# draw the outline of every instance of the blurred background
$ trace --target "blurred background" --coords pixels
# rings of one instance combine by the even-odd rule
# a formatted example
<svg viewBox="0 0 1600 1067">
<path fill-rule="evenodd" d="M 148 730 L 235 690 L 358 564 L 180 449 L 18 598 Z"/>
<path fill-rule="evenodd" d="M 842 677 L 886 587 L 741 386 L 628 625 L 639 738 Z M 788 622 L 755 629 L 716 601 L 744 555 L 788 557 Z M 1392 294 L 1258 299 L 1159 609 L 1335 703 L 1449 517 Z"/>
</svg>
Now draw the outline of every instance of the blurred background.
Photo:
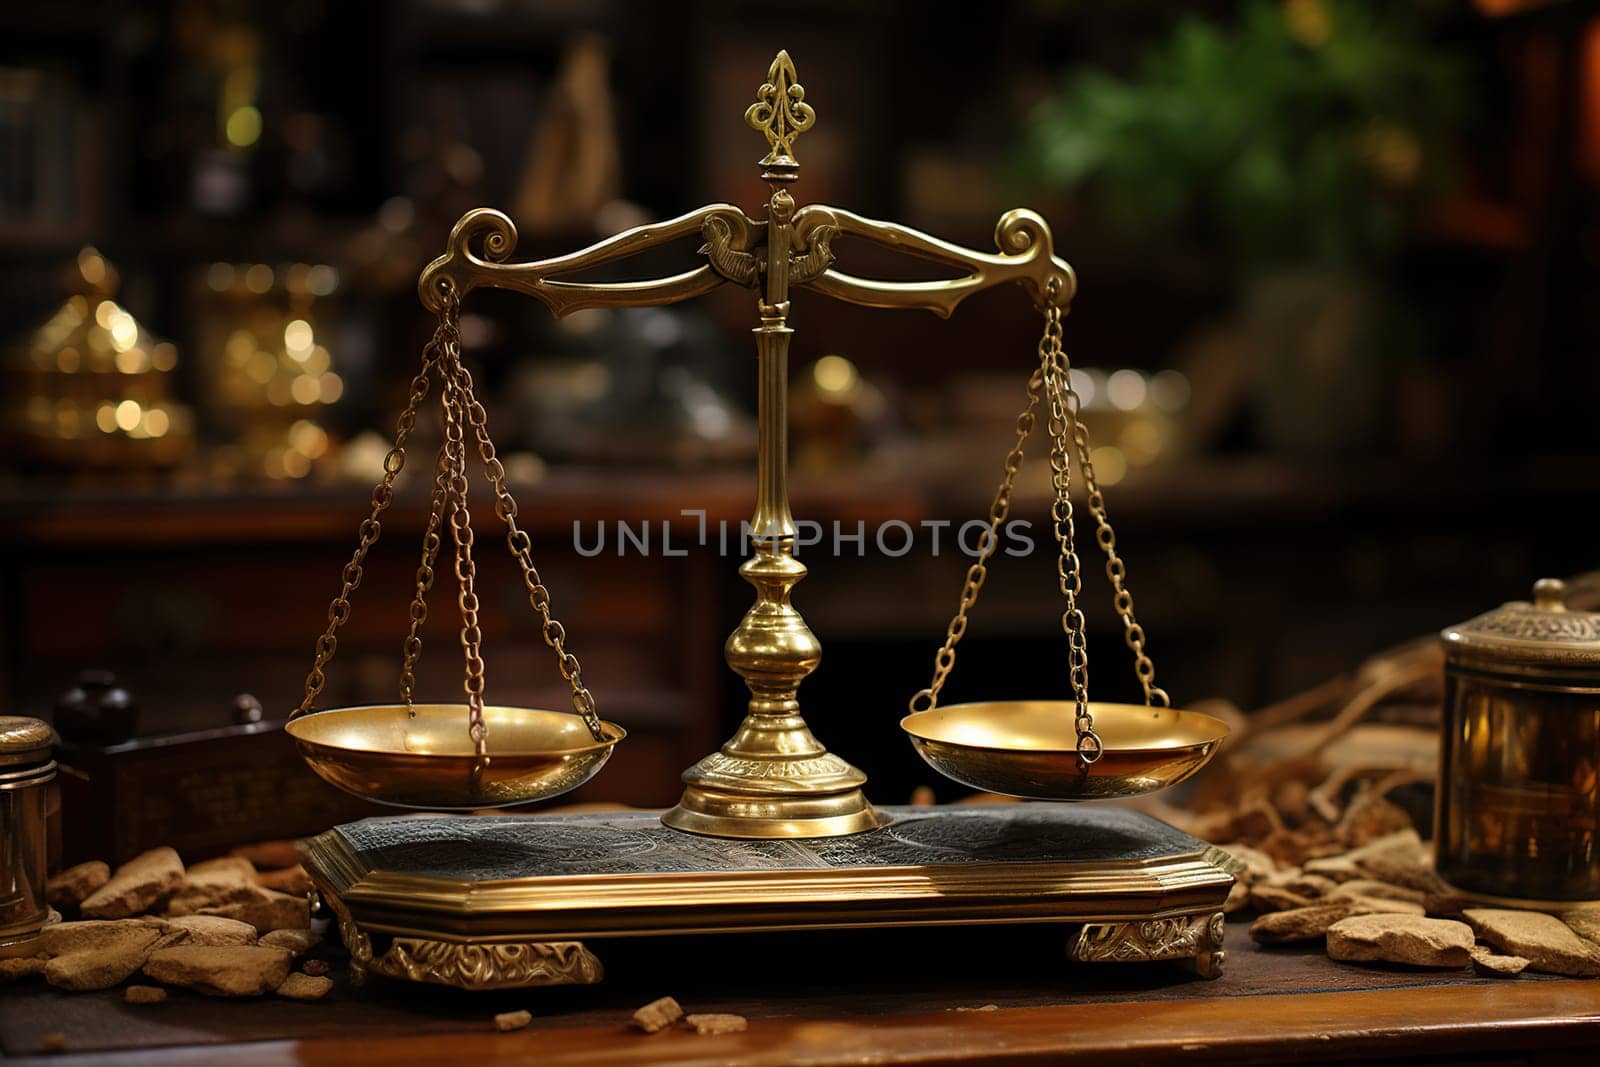
<svg viewBox="0 0 1600 1067">
<path fill-rule="evenodd" d="M 1158 678 L 1180 703 L 1212 696 L 1256 708 L 1349 668 L 1367 654 L 1526 594 L 1533 578 L 1592 570 L 1598 559 L 1587 507 L 1600 483 L 1594 400 L 1600 387 L 1600 5 L 1583 2 L 1268 0 L 1247 4 L 1014 0 L 949 5 L 869 0 L 783 8 L 725 0 L 669 4 L 548 0 L 201 0 L 131 5 L 9 4 L 0 15 L 0 312 L 5 440 L 0 477 L 0 708 L 52 717 L 82 743 L 149 747 L 292 709 L 430 325 L 415 280 L 465 209 L 492 204 L 517 221 L 520 259 L 550 255 L 719 199 L 759 209 L 761 140 L 741 119 L 777 48 L 790 50 L 818 123 L 799 143 L 798 201 L 832 203 L 988 250 L 997 217 L 1018 204 L 1044 213 L 1082 285 L 1065 336 Z M 692 305 L 553 318 L 536 300 L 481 290 L 467 301 L 462 332 L 540 564 L 602 710 L 633 735 L 586 794 L 645 805 L 673 802 L 679 770 L 719 743 L 741 716 L 745 694 L 720 648 L 752 596 L 714 532 L 749 517 L 755 479 L 752 295 L 727 287 Z M 864 545 L 812 547 L 796 601 L 826 649 L 801 698 L 822 740 L 871 774 L 874 799 L 895 804 L 931 778 L 895 727 L 909 696 L 926 683 L 969 559 L 950 545 L 959 524 L 986 514 L 1034 359 L 1040 320 L 1018 289 L 974 296 L 951 317 L 850 307 L 801 291 L 793 304 L 792 490 L 797 517 L 868 533 Z M 1035 441 L 1015 504 L 1042 551 L 997 561 L 946 697 L 978 699 L 1067 693 L 1047 522 L 1047 463 Z M 437 430 L 429 414 L 332 666 L 325 704 L 392 702 Z M 565 707 L 562 688 L 476 482 L 488 692 L 493 702 Z M 1138 693 L 1089 538 L 1084 541 L 1094 689 L 1101 700 Z M 449 589 L 437 591 L 418 692 L 448 700 L 460 690 Z M 840 242 L 841 261 L 858 275 L 926 277 L 889 254 Z M 882 551 L 872 531 L 892 519 L 921 529 L 911 552 Z M 649 276 L 693 263 L 693 242 L 619 273 Z M 616 523 L 655 528 L 657 552 L 617 551 Z M 658 551 L 666 519 L 681 557 Z"/>
</svg>

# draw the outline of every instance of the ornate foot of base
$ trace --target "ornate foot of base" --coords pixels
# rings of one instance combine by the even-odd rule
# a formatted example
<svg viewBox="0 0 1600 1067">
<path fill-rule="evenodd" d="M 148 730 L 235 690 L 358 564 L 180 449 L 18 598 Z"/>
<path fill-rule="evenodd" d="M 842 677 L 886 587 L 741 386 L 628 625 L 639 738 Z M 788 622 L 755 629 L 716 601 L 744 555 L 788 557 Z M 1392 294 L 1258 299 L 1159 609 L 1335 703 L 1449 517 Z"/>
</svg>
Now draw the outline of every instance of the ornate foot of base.
<svg viewBox="0 0 1600 1067">
<path fill-rule="evenodd" d="M 1093 922 L 1084 924 L 1068 944 L 1068 958 L 1080 962 L 1140 962 L 1164 960 L 1191 960 L 1200 975 L 1207 978 L 1219 977 L 1224 960 L 1223 945 L 1225 922 L 1221 912 L 1115 922 Z"/>
<path fill-rule="evenodd" d="M 337 898 L 325 892 L 323 897 L 337 917 L 341 937 L 350 955 L 350 971 L 354 982 L 361 985 L 371 973 L 392 978 L 452 986 L 470 990 L 484 990 L 598 983 L 604 976 L 603 964 L 579 941 L 487 943 L 472 944 L 394 936 L 383 952 L 375 954 L 371 937 L 357 925 Z"/>
</svg>

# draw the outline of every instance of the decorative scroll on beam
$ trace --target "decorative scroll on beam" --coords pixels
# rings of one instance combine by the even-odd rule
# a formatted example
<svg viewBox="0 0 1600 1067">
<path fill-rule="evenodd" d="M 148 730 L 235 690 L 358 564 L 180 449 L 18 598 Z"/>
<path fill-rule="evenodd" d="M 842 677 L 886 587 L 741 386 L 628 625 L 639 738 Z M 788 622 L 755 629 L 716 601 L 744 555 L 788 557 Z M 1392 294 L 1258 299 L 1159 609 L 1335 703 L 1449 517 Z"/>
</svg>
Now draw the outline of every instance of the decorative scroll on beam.
<svg viewBox="0 0 1600 1067">
<path fill-rule="evenodd" d="M 444 254 L 427 265 L 419 280 L 419 297 L 428 310 L 437 312 L 447 292 L 454 291 L 458 299 L 477 287 L 503 288 L 530 295 L 544 302 L 557 318 L 583 308 L 656 306 L 687 300 L 715 289 L 726 280 L 708 264 L 664 278 L 604 283 L 555 280 L 560 276 L 586 270 L 624 259 L 682 238 L 700 235 L 709 220 L 713 219 L 735 249 L 747 249 L 758 226 L 733 205 L 715 203 L 665 222 L 632 228 L 574 253 L 542 261 L 506 263 L 518 241 L 515 226 L 504 213 L 483 207 L 466 213 L 453 228 Z"/>
<path fill-rule="evenodd" d="M 829 269 L 796 284 L 847 302 L 874 307 L 897 308 L 922 308 L 947 318 L 961 300 L 972 294 L 1008 282 L 1020 283 L 1037 303 L 1043 304 L 1054 281 L 1053 302 L 1065 307 L 1075 294 L 1076 278 L 1069 264 L 1054 256 L 1050 228 L 1038 214 L 1028 209 L 1015 209 L 1002 216 L 994 233 L 999 254 L 979 253 L 907 227 L 868 219 L 838 208 L 813 204 L 796 211 L 794 229 L 801 245 L 821 244 L 824 249 L 833 237 L 856 236 L 915 257 L 966 270 L 960 277 L 920 281 L 885 281 L 862 278 Z"/>
</svg>

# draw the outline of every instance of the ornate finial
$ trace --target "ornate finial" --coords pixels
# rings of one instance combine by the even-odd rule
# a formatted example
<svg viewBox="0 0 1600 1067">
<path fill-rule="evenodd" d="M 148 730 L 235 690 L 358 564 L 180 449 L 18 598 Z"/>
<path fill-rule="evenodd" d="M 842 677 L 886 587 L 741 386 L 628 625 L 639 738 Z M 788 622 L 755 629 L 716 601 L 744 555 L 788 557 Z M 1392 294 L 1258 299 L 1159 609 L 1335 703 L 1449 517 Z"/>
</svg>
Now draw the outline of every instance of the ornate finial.
<svg viewBox="0 0 1600 1067">
<path fill-rule="evenodd" d="M 815 119 L 814 109 L 804 101 L 804 89 L 796 80 L 795 68 L 786 50 L 779 50 L 769 69 L 766 82 L 758 89 L 758 100 L 746 110 L 745 119 L 749 126 L 763 133 L 770 147 L 768 154 L 761 162 L 763 166 L 798 167 L 793 154 L 793 139 L 813 126 Z"/>
</svg>

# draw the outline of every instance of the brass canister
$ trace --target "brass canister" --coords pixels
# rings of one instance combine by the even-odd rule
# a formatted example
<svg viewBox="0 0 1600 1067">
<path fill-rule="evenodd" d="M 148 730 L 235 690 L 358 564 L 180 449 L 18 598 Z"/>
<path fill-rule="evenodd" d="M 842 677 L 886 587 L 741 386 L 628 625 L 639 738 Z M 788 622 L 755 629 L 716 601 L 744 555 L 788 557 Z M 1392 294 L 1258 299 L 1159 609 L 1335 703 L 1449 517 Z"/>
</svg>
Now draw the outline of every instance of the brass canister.
<svg viewBox="0 0 1600 1067">
<path fill-rule="evenodd" d="M 56 776 L 56 764 L 52 758 L 53 731 L 38 719 L 0 715 L 0 949 L 34 938 L 52 915 L 45 896 L 48 854 L 48 829 L 51 800 L 51 782 Z"/>
<path fill-rule="evenodd" d="M 1436 862 L 1440 875 L 1470 895 L 1534 905 L 1600 899 L 1600 852 L 1596 843 L 1600 816 L 1600 614 L 1567 609 L 1562 582 L 1547 578 L 1535 584 L 1532 602 L 1515 601 L 1444 631 L 1446 677 L 1435 829 Z"/>
</svg>

